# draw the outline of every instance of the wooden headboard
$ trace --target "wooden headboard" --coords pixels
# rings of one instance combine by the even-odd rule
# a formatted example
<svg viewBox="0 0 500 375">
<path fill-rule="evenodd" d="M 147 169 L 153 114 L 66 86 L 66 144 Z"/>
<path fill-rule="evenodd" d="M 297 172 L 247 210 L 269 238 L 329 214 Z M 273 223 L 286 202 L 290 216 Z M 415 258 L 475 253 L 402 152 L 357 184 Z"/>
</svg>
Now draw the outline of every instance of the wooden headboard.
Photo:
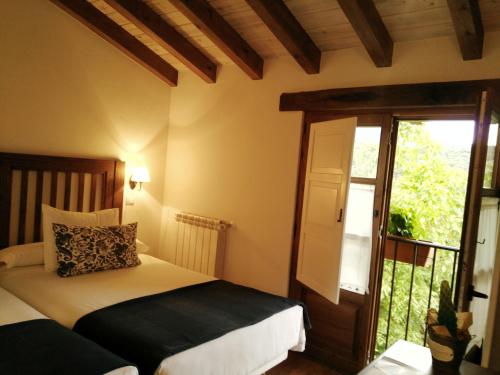
<svg viewBox="0 0 500 375">
<path fill-rule="evenodd" d="M 117 160 L 88 159 L 7 153 L 0 153 L 0 249 L 17 244 L 41 241 L 41 204 L 45 203 L 61 209 L 84 212 L 116 207 L 122 209 L 124 186 L 124 162 Z"/>
</svg>

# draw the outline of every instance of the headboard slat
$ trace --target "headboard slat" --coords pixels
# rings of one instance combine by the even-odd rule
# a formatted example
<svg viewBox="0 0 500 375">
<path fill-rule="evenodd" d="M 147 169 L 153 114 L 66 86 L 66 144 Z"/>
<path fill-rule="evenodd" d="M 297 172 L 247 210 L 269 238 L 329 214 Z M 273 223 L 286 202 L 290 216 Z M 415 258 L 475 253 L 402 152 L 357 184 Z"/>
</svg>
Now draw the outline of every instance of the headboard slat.
<svg viewBox="0 0 500 375">
<path fill-rule="evenodd" d="M 9 211 L 10 213 L 11 189 L 10 191 L 12 177 L 8 165 L 4 164 L 0 162 L 0 248 L 7 247 L 8 245 L 9 235 L 10 231 L 9 226 L 10 216 Z"/>
<path fill-rule="evenodd" d="M 96 200 L 97 180 L 97 176 L 94 174 L 92 174 L 91 177 L 91 185 L 90 204 L 90 211 L 95 211 L 96 205 Z"/>
<path fill-rule="evenodd" d="M 83 173 L 79 173 L 78 178 L 78 196 L 77 207 L 77 211 L 81 212 L 83 211 L 84 191 L 84 180 L 85 174 Z"/>
<path fill-rule="evenodd" d="M 21 192 L 20 196 L 19 217 L 18 238 L 17 243 L 24 243 L 25 239 L 26 219 L 27 212 L 28 192 L 28 170 L 21 170 Z"/>
<path fill-rule="evenodd" d="M 91 211 L 95 210 L 97 205 L 96 199 L 100 200 L 100 209 L 117 207 L 122 210 L 124 183 L 124 163 L 117 160 L 108 160 L 60 157 L 22 154 L 0 153 L 0 249 L 16 243 L 20 244 L 41 239 L 41 203 L 45 201 L 55 207 L 58 201 L 58 181 L 61 176 L 59 196 L 65 209 L 75 208 L 80 212 L 87 209 Z M 12 184 L 14 170 L 21 180 L 16 178 L 16 184 Z M 14 195 L 16 203 L 12 202 Z M 8 239 L 11 232 L 13 237 Z M 65 187 L 61 190 L 63 182 Z"/>
<path fill-rule="evenodd" d="M 114 168 L 113 189 L 112 187 L 113 195 L 113 203 L 121 207 L 123 206 L 124 193 L 125 177 L 125 171 L 124 164 L 120 165 L 117 163 Z M 121 223 L 123 213 L 120 209 L 120 221 Z"/>
<path fill-rule="evenodd" d="M 102 198 L 103 198 L 101 207 L 107 207 L 113 201 L 114 195 L 114 190 L 113 192 L 114 186 L 114 181 L 108 177 L 108 172 L 106 172 L 103 177 L 103 186 L 105 186 L 105 190 L 104 191 L 105 193 Z M 114 174 L 114 171 L 111 172 Z"/>
<path fill-rule="evenodd" d="M 56 207 L 57 199 L 57 181 L 58 175 L 57 171 L 51 171 L 51 187 L 50 200 L 50 204 L 52 207 Z"/>
<path fill-rule="evenodd" d="M 43 189 L 43 171 L 38 170 L 36 176 L 36 193 L 35 206 L 34 229 L 34 241 L 36 242 L 40 241 L 41 237 L 40 233 L 41 227 L 41 209 Z"/>
<path fill-rule="evenodd" d="M 64 210 L 69 210 L 70 208 L 71 187 L 71 179 L 72 175 L 71 172 L 65 172 L 64 195 Z"/>
</svg>

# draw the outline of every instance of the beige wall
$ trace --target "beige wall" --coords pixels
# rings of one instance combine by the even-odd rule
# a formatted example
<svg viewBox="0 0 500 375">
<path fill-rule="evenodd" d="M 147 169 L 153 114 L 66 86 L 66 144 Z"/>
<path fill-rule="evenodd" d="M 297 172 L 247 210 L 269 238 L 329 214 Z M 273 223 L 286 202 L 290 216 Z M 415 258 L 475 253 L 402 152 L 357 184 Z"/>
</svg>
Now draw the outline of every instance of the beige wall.
<svg viewBox="0 0 500 375">
<path fill-rule="evenodd" d="M 229 234 L 225 274 L 227 279 L 281 294 L 287 292 L 301 122 L 301 113 L 281 113 L 277 110 L 281 92 L 399 83 L 494 78 L 500 78 L 500 33 L 487 35 L 483 60 L 463 63 L 454 38 L 444 38 L 396 45 L 393 68 L 376 69 L 363 49 L 351 49 L 323 55 L 321 75 L 307 76 L 290 57 L 266 61 L 264 80 L 252 81 L 236 67 L 222 67 L 217 84 L 207 85 L 190 72 L 181 73 L 179 86 L 171 91 L 165 84 L 48 1 L 0 1 L 0 12 L 3 16 L 0 27 L 0 151 L 98 157 L 117 157 L 128 161 L 130 165 L 146 163 L 153 179 L 136 198 L 136 205 L 125 207 L 125 221 L 138 220 L 141 238 L 156 250 L 160 235 L 161 207 L 169 206 L 201 214 L 217 216 L 235 222 Z"/>
<path fill-rule="evenodd" d="M 234 226 L 229 233 L 224 276 L 230 280 L 273 292 L 283 294 L 287 293 L 301 123 L 301 113 L 282 113 L 278 111 L 279 97 L 282 92 L 288 92 L 329 88 L 416 82 L 500 78 L 500 33 L 487 35 L 483 60 L 463 63 L 455 39 L 445 38 L 395 45 L 393 68 L 376 69 L 363 49 L 344 50 L 323 55 L 321 75 L 307 76 L 290 57 L 266 61 L 264 79 L 260 81 L 251 81 L 237 67 L 223 67 L 215 85 L 207 85 L 189 72 L 181 74 L 179 87 L 172 91 L 166 167 L 165 201 L 168 206 L 234 221 Z"/>
<path fill-rule="evenodd" d="M 170 95 L 170 89 L 164 83 L 55 6 L 48 0 L 0 1 L 0 12 L 2 19 L 0 28 L 0 151 L 59 155 L 119 158 L 133 163 L 146 163 L 150 169 L 152 182 L 146 185 L 144 193 L 136 197 L 136 204 L 125 208 L 124 220 L 139 220 L 139 237 L 156 250 L 159 242 L 160 218 L 163 194 L 164 166 Z"/>
</svg>

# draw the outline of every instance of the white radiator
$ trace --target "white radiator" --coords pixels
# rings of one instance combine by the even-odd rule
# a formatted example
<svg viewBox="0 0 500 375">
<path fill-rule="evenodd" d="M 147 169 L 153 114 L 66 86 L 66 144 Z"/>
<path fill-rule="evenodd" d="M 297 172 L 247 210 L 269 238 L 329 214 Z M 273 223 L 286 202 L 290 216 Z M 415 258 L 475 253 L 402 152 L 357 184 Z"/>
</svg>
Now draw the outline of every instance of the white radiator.
<svg viewBox="0 0 500 375">
<path fill-rule="evenodd" d="M 168 223 L 170 228 L 168 246 L 166 257 L 168 261 L 177 265 L 199 272 L 221 278 L 223 275 L 224 257 L 226 238 L 226 231 L 230 224 L 220 219 L 206 217 L 184 212 L 176 212 L 172 215 L 174 220 Z"/>
</svg>

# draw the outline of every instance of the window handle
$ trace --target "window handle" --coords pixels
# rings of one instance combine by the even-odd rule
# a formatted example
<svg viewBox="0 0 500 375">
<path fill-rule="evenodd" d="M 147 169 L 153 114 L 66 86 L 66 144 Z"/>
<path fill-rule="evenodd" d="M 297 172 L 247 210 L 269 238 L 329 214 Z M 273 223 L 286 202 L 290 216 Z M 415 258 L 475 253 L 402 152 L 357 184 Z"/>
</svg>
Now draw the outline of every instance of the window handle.
<svg viewBox="0 0 500 375">
<path fill-rule="evenodd" d="M 343 209 L 340 209 L 339 217 L 337 221 L 338 222 L 342 222 L 343 214 Z"/>
</svg>

